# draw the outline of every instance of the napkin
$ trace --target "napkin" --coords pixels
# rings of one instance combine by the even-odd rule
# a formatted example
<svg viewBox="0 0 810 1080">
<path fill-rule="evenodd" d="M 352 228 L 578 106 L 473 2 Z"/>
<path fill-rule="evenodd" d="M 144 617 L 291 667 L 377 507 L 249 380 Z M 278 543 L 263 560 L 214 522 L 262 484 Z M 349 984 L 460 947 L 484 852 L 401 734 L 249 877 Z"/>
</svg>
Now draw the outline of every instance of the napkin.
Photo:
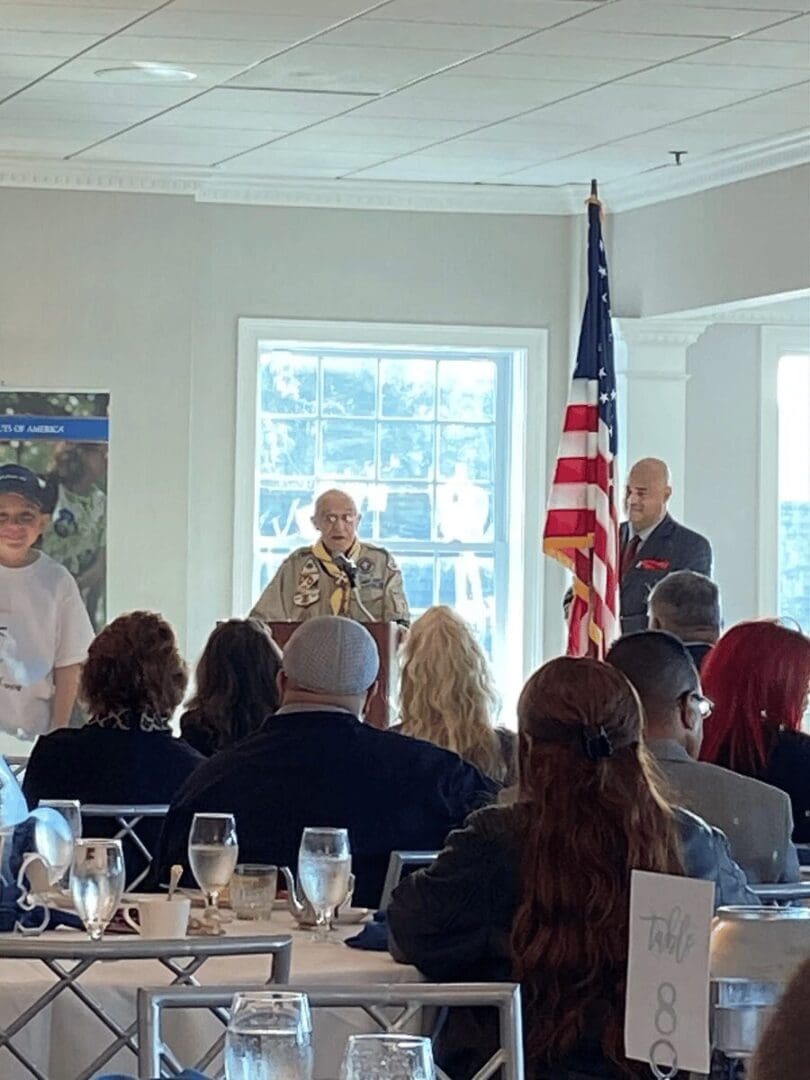
<svg viewBox="0 0 810 1080">
<path fill-rule="evenodd" d="M 385 911 L 376 911 L 371 922 L 366 923 L 360 933 L 353 937 L 345 940 L 345 944 L 353 948 L 371 951 L 388 951 L 388 932 L 387 917 Z"/>
</svg>

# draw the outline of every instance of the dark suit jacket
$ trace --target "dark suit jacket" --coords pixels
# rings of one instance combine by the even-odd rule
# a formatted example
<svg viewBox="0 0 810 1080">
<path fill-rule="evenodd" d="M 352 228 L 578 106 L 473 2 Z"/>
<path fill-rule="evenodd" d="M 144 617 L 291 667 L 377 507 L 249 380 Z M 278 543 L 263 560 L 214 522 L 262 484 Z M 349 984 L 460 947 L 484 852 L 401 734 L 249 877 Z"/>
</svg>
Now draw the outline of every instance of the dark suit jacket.
<svg viewBox="0 0 810 1080">
<path fill-rule="evenodd" d="M 810 735 L 800 731 L 781 730 L 774 734 L 765 768 L 756 773 L 756 779 L 784 791 L 790 798 L 794 824 L 793 839 L 795 843 L 810 844 Z M 721 754 L 717 763 L 726 767 L 730 767 L 725 756 Z"/>
<path fill-rule="evenodd" d="M 92 724 L 78 729 L 61 729 L 41 737 L 34 746 L 24 777 L 23 792 L 32 810 L 40 799 L 78 799 L 81 803 L 112 804 L 169 804 L 182 784 L 206 759 L 183 740 L 174 738 L 169 732 L 107 729 Z M 156 853 L 162 826 L 161 819 L 143 819 L 136 831 L 150 852 Z M 84 825 L 84 834 L 103 837 L 113 836 L 121 827 L 113 819 L 97 818 Z M 124 841 L 128 881 L 146 866 L 144 857 L 131 842 Z"/>
<path fill-rule="evenodd" d="M 684 642 L 684 646 L 692 658 L 699 673 L 705 661 L 714 646 L 706 642 Z"/>
<path fill-rule="evenodd" d="M 391 850 L 434 850 L 441 848 L 449 831 L 461 824 L 469 813 L 496 798 L 497 786 L 456 755 L 423 741 L 371 728 L 346 711 L 281 712 L 267 719 L 261 731 L 204 763 L 177 794 L 166 821 L 160 854 L 161 880 L 167 880 L 169 867 L 175 862 L 187 866 L 187 839 L 194 812 L 230 812 L 235 815 L 240 861 L 268 863 L 295 869 L 302 830 L 308 826 L 348 827 L 356 882 L 353 900 L 361 906 L 378 906 Z"/>
<path fill-rule="evenodd" d="M 642 545 L 634 566 L 628 569 L 620 583 L 620 601 L 621 629 L 624 634 L 648 629 L 647 601 L 652 588 L 670 572 L 678 570 L 692 570 L 710 577 L 712 572 L 712 551 L 710 543 L 705 537 L 678 523 L 668 513 Z M 628 536 L 629 524 L 625 522 L 620 525 L 620 551 L 623 551 Z"/>
</svg>

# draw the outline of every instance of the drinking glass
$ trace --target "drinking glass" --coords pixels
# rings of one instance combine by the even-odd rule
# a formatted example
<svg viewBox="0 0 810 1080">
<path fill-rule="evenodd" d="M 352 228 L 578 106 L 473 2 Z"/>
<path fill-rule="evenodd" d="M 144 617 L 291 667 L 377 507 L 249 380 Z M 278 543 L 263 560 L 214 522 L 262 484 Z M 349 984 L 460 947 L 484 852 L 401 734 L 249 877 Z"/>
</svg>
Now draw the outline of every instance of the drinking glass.
<svg viewBox="0 0 810 1080">
<path fill-rule="evenodd" d="M 125 884 L 125 867 L 121 841 L 112 839 L 88 839 L 80 839 L 75 842 L 70 878 L 70 887 L 75 907 L 87 930 L 91 941 L 102 941 L 103 933 L 119 905 Z"/>
<path fill-rule="evenodd" d="M 286 990 L 237 993 L 232 1001 L 231 1016 L 226 1035 L 224 1060 L 226 1080 L 311 1080 L 313 1073 L 313 1054 L 311 1013 L 306 995 Z"/>
<path fill-rule="evenodd" d="M 82 837 L 81 805 L 79 800 L 71 799 L 40 799 L 38 804 L 39 808 L 49 808 L 58 812 L 67 822 L 72 831 L 73 839 L 73 844 Z M 71 847 L 70 853 L 65 860 L 66 866 L 65 871 L 58 883 L 60 888 L 65 889 L 69 888 L 70 869 L 73 851 Z"/>
<path fill-rule="evenodd" d="M 386 1034 L 382 1035 L 356 1035 L 349 1038 L 341 1069 L 340 1080 L 435 1080 L 436 1074 L 430 1039 L 414 1036 Z"/>
<path fill-rule="evenodd" d="M 277 891 L 277 866 L 245 863 L 237 865 L 230 883 L 230 894 L 231 908 L 237 918 L 258 920 L 271 918 Z"/>
<path fill-rule="evenodd" d="M 219 908 L 220 893 L 230 883 L 238 858 L 238 844 L 234 818 L 232 814 L 212 813 L 195 813 L 189 836 L 188 849 L 190 868 L 206 899 L 204 918 L 217 921 L 221 919 Z"/>
<path fill-rule="evenodd" d="M 321 942 L 328 941 L 334 910 L 346 899 L 351 871 L 351 854 L 347 830 L 343 828 L 304 828 L 299 852 L 298 874 L 301 887 L 316 913 L 316 931 L 313 939 Z"/>
</svg>

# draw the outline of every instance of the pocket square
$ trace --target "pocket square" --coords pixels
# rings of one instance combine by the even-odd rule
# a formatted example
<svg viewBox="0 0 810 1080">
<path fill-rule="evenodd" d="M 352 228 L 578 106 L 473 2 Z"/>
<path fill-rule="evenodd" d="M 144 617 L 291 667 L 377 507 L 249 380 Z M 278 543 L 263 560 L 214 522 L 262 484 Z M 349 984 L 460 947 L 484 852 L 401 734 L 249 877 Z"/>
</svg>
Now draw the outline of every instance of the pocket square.
<svg viewBox="0 0 810 1080">
<path fill-rule="evenodd" d="M 636 565 L 637 569 L 652 571 L 662 571 L 669 570 L 671 565 L 669 560 L 659 559 L 650 559 L 641 559 Z"/>
</svg>

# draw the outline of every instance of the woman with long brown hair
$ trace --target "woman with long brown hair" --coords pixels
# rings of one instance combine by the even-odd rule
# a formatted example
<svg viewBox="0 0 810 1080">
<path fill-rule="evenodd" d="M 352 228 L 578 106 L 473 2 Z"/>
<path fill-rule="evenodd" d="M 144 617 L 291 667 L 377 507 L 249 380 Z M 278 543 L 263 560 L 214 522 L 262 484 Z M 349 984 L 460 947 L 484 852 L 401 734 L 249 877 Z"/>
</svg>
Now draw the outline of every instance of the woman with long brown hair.
<svg viewBox="0 0 810 1080">
<path fill-rule="evenodd" d="M 637 695 L 621 672 L 591 659 L 560 658 L 545 665 L 529 679 L 519 700 L 519 800 L 515 805 L 489 808 L 472 815 L 464 829 L 453 833 L 433 867 L 407 877 L 395 893 L 388 913 L 395 953 L 435 980 L 518 979 L 524 990 L 527 1075 L 535 1080 L 571 1077 L 629 1077 L 647 1074 L 624 1057 L 622 1036 L 627 953 L 630 874 L 635 869 L 700 877 L 716 882 L 716 903 L 756 903 L 721 834 L 687 811 L 671 808 L 656 786 L 656 778 L 641 742 L 642 714 Z M 448 1031 L 444 1066 L 454 1075 L 471 1076 L 486 1055 L 486 1028 L 472 1030 L 467 1016 L 463 1033 Z"/>
</svg>

